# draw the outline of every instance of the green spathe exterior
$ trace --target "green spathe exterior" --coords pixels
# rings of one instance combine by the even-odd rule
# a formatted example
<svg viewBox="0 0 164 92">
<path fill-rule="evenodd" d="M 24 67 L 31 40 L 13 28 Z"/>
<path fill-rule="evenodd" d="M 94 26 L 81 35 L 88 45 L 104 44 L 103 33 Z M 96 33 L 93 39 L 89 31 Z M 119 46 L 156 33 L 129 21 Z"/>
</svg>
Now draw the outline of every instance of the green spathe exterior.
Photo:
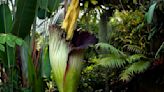
<svg viewBox="0 0 164 92">
<path fill-rule="evenodd" d="M 57 85 L 60 92 L 76 92 L 77 90 L 78 80 L 79 80 L 82 63 L 83 53 L 88 44 L 94 43 L 96 42 L 95 37 L 85 32 L 81 33 L 83 35 L 78 34 L 74 37 L 77 37 L 72 39 L 74 39 L 74 43 L 71 43 L 71 40 L 70 42 L 65 40 L 65 34 L 63 30 L 59 27 L 55 25 L 53 25 L 49 27 L 49 34 L 50 32 L 49 41 L 49 49 L 50 59 L 53 75 L 55 79 Z M 82 40 L 81 36 L 82 37 L 88 38 Z M 91 40 L 86 40 L 89 39 Z M 85 37 L 86 36 L 88 37 Z"/>
</svg>

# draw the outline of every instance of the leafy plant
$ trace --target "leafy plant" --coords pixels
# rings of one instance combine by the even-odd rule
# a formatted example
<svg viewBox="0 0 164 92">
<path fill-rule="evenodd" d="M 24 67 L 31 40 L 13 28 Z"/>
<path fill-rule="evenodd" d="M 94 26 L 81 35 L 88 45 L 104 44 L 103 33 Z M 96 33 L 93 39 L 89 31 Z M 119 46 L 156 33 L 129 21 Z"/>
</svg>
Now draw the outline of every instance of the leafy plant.
<svg viewBox="0 0 164 92">
<path fill-rule="evenodd" d="M 17 45 L 21 46 L 22 45 L 24 41 L 20 38 L 18 38 L 18 37 L 11 34 L 5 34 L 1 33 L 0 36 L 1 41 L 0 44 L 0 50 L 4 52 L 5 50 L 5 46 L 4 45 L 6 44 L 10 47 L 14 48 L 16 44 Z"/>
<path fill-rule="evenodd" d="M 98 43 L 100 44 L 96 44 L 99 46 L 104 48 L 104 47 L 109 49 L 109 51 L 105 54 L 107 55 L 102 55 L 104 56 L 97 59 L 98 65 L 104 66 L 105 67 L 109 67 L 107 68 L 111 69 L 115 68 L 113 69 L 121 68 L 122 71 L 121 72 L 119 75 L 121 80 L 126 81 L 128 81 L 136 74 L 144 72 L 145 70 L 149 68 L 150 64 L 150 62 L 148 58 L 142 54 L 136 54 L 130 55 L 130 56 L 119 50 L 112 46 L 113 45 L 102 43 Z"/>
<path fill-rule="evenodd" d="M 154 13 L 157 3 L 152 4 L 149 8 L 149 10 L 146 14 L 147 23 L 150 24 L 152 23 Z"/>
</svg>

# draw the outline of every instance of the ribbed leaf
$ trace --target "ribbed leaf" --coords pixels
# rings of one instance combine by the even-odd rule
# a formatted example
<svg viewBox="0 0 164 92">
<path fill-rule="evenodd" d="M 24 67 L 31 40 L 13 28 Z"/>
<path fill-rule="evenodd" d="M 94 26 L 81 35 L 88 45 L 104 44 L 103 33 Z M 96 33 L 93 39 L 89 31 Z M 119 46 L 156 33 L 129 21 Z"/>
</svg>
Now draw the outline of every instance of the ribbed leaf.
<svg viewBox="0 0 164 92">
<path fill-rule="evenodd" d="M 48 8 L 50 12 L 54 12 L 58 7 L 60 2 L 62 1 L 60 0 L 48 0 Z"/>
<path fill-rule="evenodd" d="M 0 45 L 0 51 L 4 51 L 3 52 L 5 51 L 5 47 L 1 44 Z"/>
<path fill-rule="evenodd" d="M 9 46 L 11 47 L 15 47 L 15 43 L 16 44 L 20 46 L 22 45 L 24 41 L 22 39 L 10 34 L 0 34 L 0 39 L 1 39 L 0 43 L 2 44 L 6 44 L 5 43 Z"/>
<path fill-rule="evenodd" d="M 39 2 L 39 6 L 42 10 L 43 9 L 47 10 L 48 8 L 47 9 L 48 4 L 48 0 L 38 0 Z"/>
<path fill-rule="evenodd" d="M 125 66 L 123 65 L 127 63 L 126 62 L 125 58 L 116 56 L 114 55 L 110 55 L 110 56 L 100 59 L 99 63 L 98 61 L 99 65 L 100 65 L 111 68 L 119 68 L 123 66 Z"/>
<path fill-rule="evenodd" d="M 1 4 L 0 7 L 0 33 L 7 33 L 11 32 L 12 22 L 12 17 L 11 12 L 8 5 L 6 4 Z"/>
<path fill-rule="evenodd" d="M 123 45 L 124 49 L 126 46 L 127 50 L 128 50 L 132 52 L 139 53 L 145 53 L 139 46 L 135 45 L 132 45 L 128 44 L 124 46 Z"/>
<path fill-rule="evenodd" d="M 130 80 L 133 75 L 134 77 L 134 74 L 143 72 L 150 66 L 150 62 L 148 61 L 138 61 L 140 62 L 136 62 L 131 65 L 127 66 L 124 71 L 120 74 L 120 78 L 124 81 L 129 81 Z"/>
<path fill-rule="evenodd" d="M 140 60 L 142 58 L 147 58 L 142 54 L 135 54 L 127 58 L 127 61 L 130 63 L 135 62 L 133 61 Z"/>
<path fill-rule="evenodd" d="M 27 36 L 30 32 L 32 23 L 33 23 L 35 16 L 37 4 L 37 0 L 18 0 L 17 3 L 17 8 L 16 15 L 14 19 L 14 22 L 12 32 L 13 33 L 18 36 L 22 38 L 26 38 L 24 37 Z"/>
<path fill-rule="evenodd" d="M 104 49 L 109 49 L 109 52 L 117 56 L 117 55 L 121 56 L 125 56 L 125 54 L 121 51 L 109 44 L 105 43 L 100 43 L 96 44 L 96 46 Z"/>
<path fill-rule="evenodd" d="M 155 3 L 151 5 L 146 16 L 147 20 L 147 23 L 150 24 L 151 24 L 153 19 L 154 11 L 156 7 L 156 4 L 158 3 Z"/>
<path fill-rule="evenodd" d="M 1 39 L 0 43 L 2 44 L 5 44 L 6 40 L 6 34 L 0 34 L 0 41 Z"/>
</svg>

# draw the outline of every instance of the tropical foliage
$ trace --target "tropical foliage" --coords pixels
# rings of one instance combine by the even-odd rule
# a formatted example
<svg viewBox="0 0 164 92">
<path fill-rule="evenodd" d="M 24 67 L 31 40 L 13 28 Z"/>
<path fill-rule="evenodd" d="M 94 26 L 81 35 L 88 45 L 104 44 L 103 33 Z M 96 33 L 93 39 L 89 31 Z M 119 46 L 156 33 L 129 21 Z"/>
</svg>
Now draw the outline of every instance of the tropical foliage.
<svg viewBox="0 0 164 92">
<path fill-rule="evenodd" d="M 0 92 L 27 92 L 94 92 L 160 92 L 164 92 L 164 72 L 163 74 L 164 66 L 164 27 L 163 23 L 164 19 L 164 0 L 1 0 L 0 3 Z"/>
</svg>

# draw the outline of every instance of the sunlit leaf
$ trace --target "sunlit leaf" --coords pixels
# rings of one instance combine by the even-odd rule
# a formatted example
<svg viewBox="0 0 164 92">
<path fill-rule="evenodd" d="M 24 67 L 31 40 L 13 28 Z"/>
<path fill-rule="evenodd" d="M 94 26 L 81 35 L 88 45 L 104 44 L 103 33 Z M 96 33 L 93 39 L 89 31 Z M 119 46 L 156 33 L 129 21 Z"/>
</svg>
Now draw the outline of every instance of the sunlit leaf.
<svg viewBox="0 0 164 92">
<path fill-rule="evenodd" d="M 147 23 L 150 24 L 152 23 L 154 13 L 156 6 L 157 3 L 153 3 L 155 4 L 151 5 L 148 11 L 147 15 L 146 19 L 147 17 Z"/>
<path fill-rule="evenodd" d="M 15 42 L 16 42 L 17 45 L 21 46 L 23 44 L 23 40 L 18 38 L 17 38 Z"/>
<path fill-rule="evenodd" d="M 12 15 L 8 5 L 6 4 L 1 4 L 0 7 L 0 33 L 7 33 L 11 32 L 12 22 Z"/>
<path fill-rule="evenodd" d="M 89 2 L 87 0 L 84 4 L 84 7 L 87 8 L 88 8 L 88 6 Z"/>
<path fill-rule="evenodd" d="M 0 39 L 1 39 L 0 43 L 3 44 L 7 43 L 7 45 L 9 45 L 11 47 L 15 47 L 15 44 L 19 45 L 20 47 L 24 41 L 22 39 L 15 36 L 11 34 L 0 34 Z"/>
<path fill-rule="evenodd" d="M 5 47 L 1 44 L 0 45 L 0 51 L 4 51 L 3 52 L 5 51 Z"/>
<path fill-rule="evenodd" d="M 6 41 L 7 45 L 11 47 L 15 47 L 15 40 L 16 38 L 12 36 L 8 36 L 10 35 L 6 36 Z"/>
<path fill-rule="evenodd" d="M 16 35 L 22 38 L 25 38 L 30 32 L 32 23 L 33 23 L 35 16 L 36 12 L 37 8 L 36 10 L 37 4 L 37 0 L 18 0 L 17 3 L 17 9 L 15 17 L 13 26 L 12 33 L 14 33 L 14 35 Z"/>
<path fill-rule="evenodd" d="M 147 58 L 142 54 L 133 54 L 135 55 L 131 55 L 129 58 L 128 56 L 127 60 L 130 64 L 131 63 L 135 61 L 140 60 L 142 58 Z"/>
<path fill-rule="evenodd" d="M 47 10 L 48 9 L 47 5 L 48 7 L 48 0 L 38 0 L 39 4 L 39 6 L 42 10 L 43 9 Z"/>
<path fill-rule="evenodd" d="M 141 73 L 145 71 L 150 65 L 150 62 L 148 61 L 138 61 L 140 62 L 136 62 L 131 65 L 127 66 L 125 70 L 121 72 L 123 73 L 120 74 L 121 79 L 124 81 L 129 81 L 130 80 L 133 75 L 134 77 L 134 74 Z"/>
<path fill-rule="evenodd" d="M 5 44 L 6 40 L 6 34 L 0 34 L 0 42 L 1 44 Z"/>
<path fill-rule="evenodd" d="M 90 0 L 93 5 L 99 4 L 98 3 L 98 1 L 96 0 Z"/>
<path fill-rule="evenodd" d="M 110 54 L 112 55 L 110 55 L 107 57 L 100 59 L 99 63 L 98 61 L 99 65 L 100 65 L 111 68 L 119 68 L 123 66 L 125 63 L 126 65 L 126 60 L 122 57 L 117 56 Z"/>
</svg>

